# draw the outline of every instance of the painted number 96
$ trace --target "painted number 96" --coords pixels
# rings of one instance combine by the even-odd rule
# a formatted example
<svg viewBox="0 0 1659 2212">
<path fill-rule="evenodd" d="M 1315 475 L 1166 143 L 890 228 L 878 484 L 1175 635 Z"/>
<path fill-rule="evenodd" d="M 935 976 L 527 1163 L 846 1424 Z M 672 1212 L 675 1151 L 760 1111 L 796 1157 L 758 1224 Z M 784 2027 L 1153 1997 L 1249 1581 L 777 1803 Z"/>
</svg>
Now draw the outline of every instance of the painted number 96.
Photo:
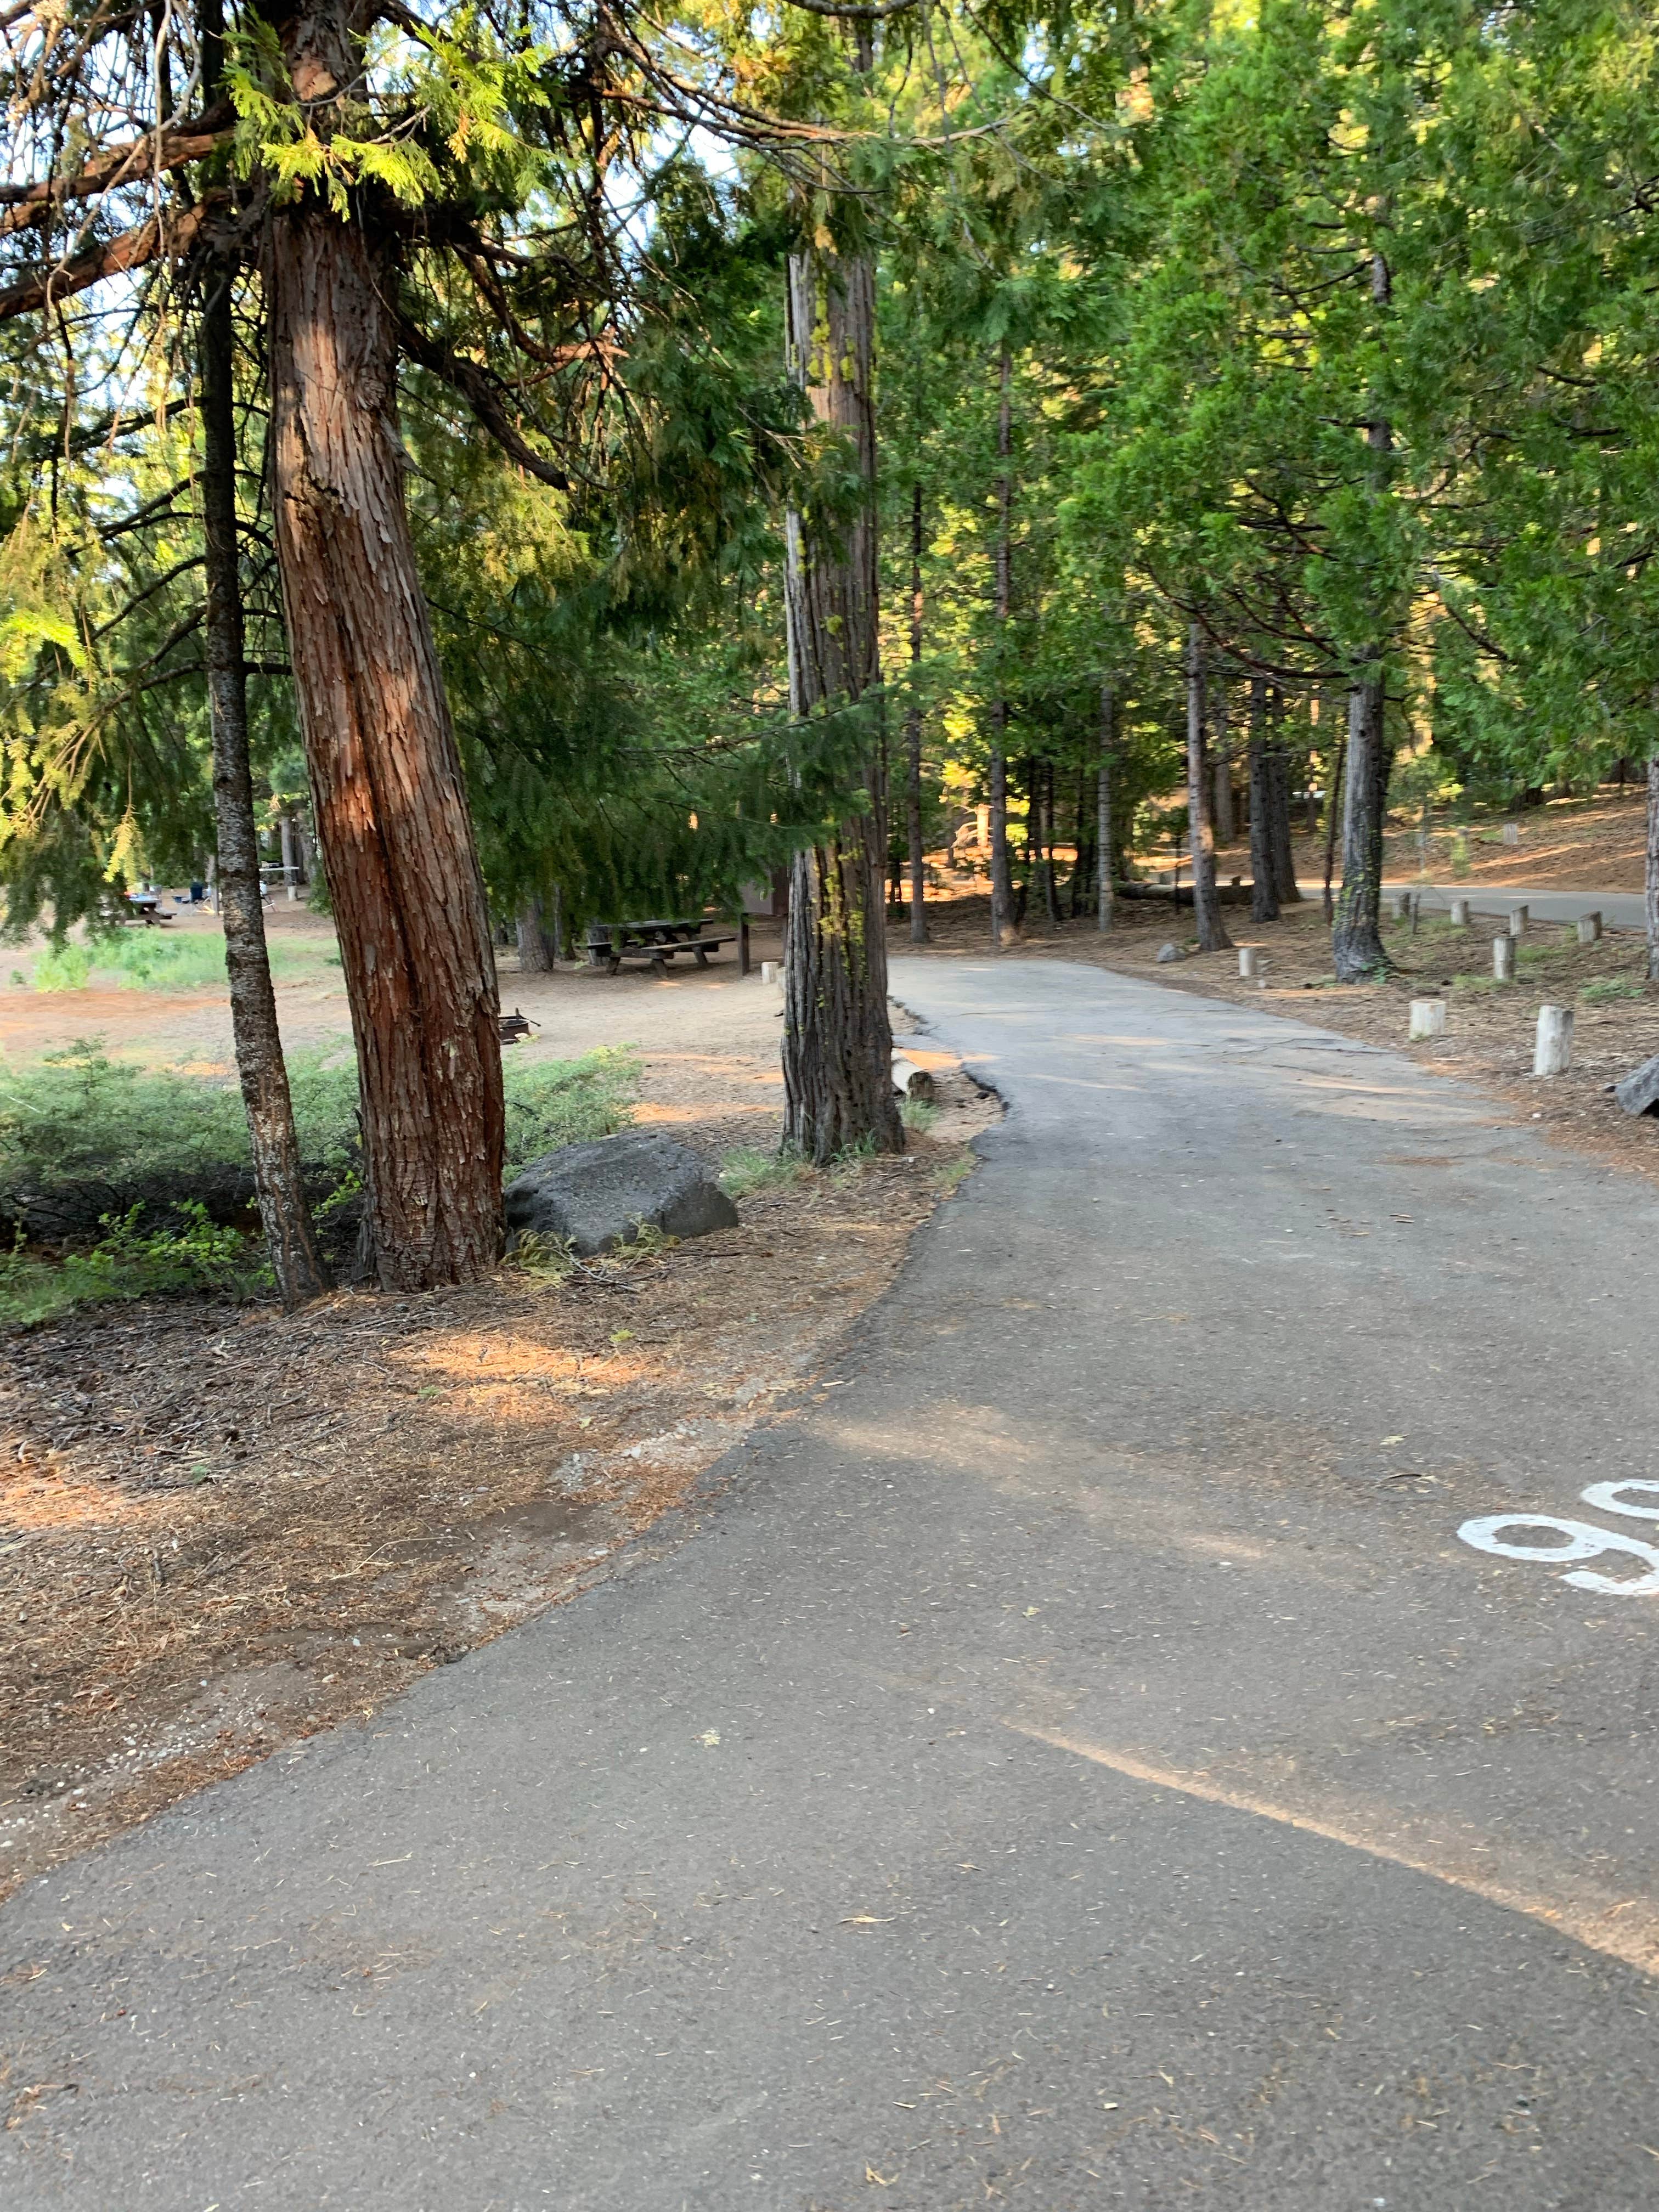
<svg viewBox="0 0 1659 2212">
<path fill-rule="evenodd" d="M 1659 1548 L 1648 1542 L 1584 1522 L 1534 1513 L 1504 1513 L 1468 1520 L 1456 1532 L 1465 1543 L 1498 1557 L 1554 1565 L 1621 1553 L 1639 1561 L 1645 1572 L 1618 1577 L 1579 1569 L 1559 1577 L 1571 1585 L 1604 1595 L 1659 1595 Z M 1626 1493 L 1638 1493 L 1659 1502 L 1659 1481 L 1634 1480 L 1593 1484 L 1580 1493 L 1582 1501 L 1594 1509 L 1659 1523 L 1659 1503 L 1627 1503 Z M 1518 1543 L 1504 1540 L 1502 1532 L 1510 1529 L 1547 1532 L 1546 1540 Z"/>
</svg>

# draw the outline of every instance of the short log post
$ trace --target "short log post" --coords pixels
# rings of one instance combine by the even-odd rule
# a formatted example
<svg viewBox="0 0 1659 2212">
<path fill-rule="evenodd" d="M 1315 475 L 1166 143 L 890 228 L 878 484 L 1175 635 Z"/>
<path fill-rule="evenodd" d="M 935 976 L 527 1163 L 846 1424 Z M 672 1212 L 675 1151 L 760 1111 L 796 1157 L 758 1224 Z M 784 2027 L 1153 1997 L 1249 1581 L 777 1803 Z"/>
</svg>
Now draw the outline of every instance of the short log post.
<svg viewBox="0 0 1659 2212">
<path fill-rule="evenodd" d="M 1415 999 L 1409 1002 L 1408 1041 L 1418 1042 L 1443 1035 L 1446 1024 L 1446 1003 L 1439 998 Z"/>
<path fill-rule="evenodd" d="M 1502 825 L 1501 835 L 1503 844 L 1510 847 L 1519 846 L 1521 841 L 1521 833 L 1519 824 L 1513 822 L 1506 822 Z"/>
<path fill-rule="evenodd" d="M 891 1073 L 894 1088 L 902 1096 L 915 1100 L 932 1101 L 935 1087 L 933 1074 L 902 1055 L 896 1055 L 891 1063 Z"/>
<path fill-rule="evenodd" d="M 1390 895 L 1390 910 L 1392 918 L 1397 921 L 1408 920 L 1410 912 L 1410 893 L 1403 891 L 1395 891 Z"/>
<path fill-rule="evenodd" d="M 1242 979 L 1253 979 L 1261 974 L 1261 955 L 1259 948 L 1245 945 L 1238 947 L 1238 972 Z"/>
<path fill-rule="evenodd" d="M 1529 915 L 1528 907 L 1524 903 L 1518 904 L 1510 910 L 1508 919 L 1509 935 L 1517 939 L 1525 936 L 1528 925 Z"/>
<path fill-rule="evenodd" d="M 1451 900 L 1449 911 L 1451 925 L 1455 927 L 1468 927 L 1470 918 L 1470 904 L 1467 898 L 1459 897 Z"/>
<path fill-rule="evenodd" d="M 1539 1008 L 1534 1068 L 1534 1077 L 1562 1075 L 1571 1069 L 1575 1018 L 1572 1008 L 1545 1004 Z"/>
<path fill-rule="evenodd" d="M 761 965 L 761 978 L 764 985 L 781 985 L 781 963 L 763 960 Z"/>
<path fill-rule="evenodd" d="M 748 915 L 745 911 L 738 916 L 739 975 L 747 977 L 751 971 L 750 923 Z"/>
<path fill-rule="evenodd" d="M 1580 944 L 1589 945 L 1599 941 L 1602 933 L 1602 918 L 1600 911 L 1592 911 L 1578 917 L 1577 924 L 1577 940 Z"/>
<path fill-rule="evenodd" d="M 1515 976 L 1516 941 L 1512 936 L 1504 935 L 1492 939 L 1492 959 L 1494 977 L 1500 981 L 1511 981 Z"/>
</svg>

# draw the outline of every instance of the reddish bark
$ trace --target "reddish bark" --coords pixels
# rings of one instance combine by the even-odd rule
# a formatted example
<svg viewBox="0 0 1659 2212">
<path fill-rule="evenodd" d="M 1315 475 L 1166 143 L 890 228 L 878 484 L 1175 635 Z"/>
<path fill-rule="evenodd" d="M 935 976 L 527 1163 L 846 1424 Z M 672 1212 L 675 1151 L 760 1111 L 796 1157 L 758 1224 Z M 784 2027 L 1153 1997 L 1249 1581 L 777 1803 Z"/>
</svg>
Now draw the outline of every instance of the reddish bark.
<svg viewBox="0 0 1659 2212">
<path fill-rule="evenodd" d="M 275 514 L 284 604 L 318 827 L 337 923 L 359 1059 L 365 1167 L 365 1263 L 386 1288 L 415 1288 L 475 1279 L 494 1266 L 501 1252 L 503 1112 L 496 981 L 487 910 L 459 759 L 408 526 L 396 410 L 397 272 L 369 218 L 342 222 L 310 198 L 274 217 L 267 250 Z M 312 19 L 289 44 L 296 86 L 342 77 L 345 64 Z"/>
</svg>

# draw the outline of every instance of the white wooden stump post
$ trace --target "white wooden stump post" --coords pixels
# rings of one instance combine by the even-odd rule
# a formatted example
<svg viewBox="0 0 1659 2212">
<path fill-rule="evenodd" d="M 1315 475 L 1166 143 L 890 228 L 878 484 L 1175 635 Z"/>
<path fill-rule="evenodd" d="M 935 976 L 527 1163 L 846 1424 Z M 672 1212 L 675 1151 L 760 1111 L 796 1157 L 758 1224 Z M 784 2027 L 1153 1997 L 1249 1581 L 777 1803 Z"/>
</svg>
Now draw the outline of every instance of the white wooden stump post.
<svg viewBox="0 0 1659 2212">
<path fill-rule="evenodd" d="M 1575 1017 L 1572 1008 L 1546 1005 L 1539 1008 L 1534 1068 L 1534 1077 L 1562 1075 L 1571 1069 Z"/>
<path fill-rule="evenodd" d="M 1454 898 L 1451 902 L 1449 910 L 1451 925 L 1455 927 L 1465 927 L 1468 926 L 1470 916 L 1469 901 L 1466 898 Z"/>
<path fill-rule="evenodd" d="M 1518 846 L 1521 841 L 1521 833 L 1519 824 L 1512 822 L 1506 822 L 1502 826 L 1502 842 L 1506 846 Z"/>
<path fill-rule="evenodd" d="M 1529 917 L 1528 909 L 1525 904 L 1518 904 L 1510 910 L 1508 921 L 1509 934 L 1517 939 L 1524 936 L 1528 927 Z"/>
<path fill-rule="evenodd" d="M 781 969 L 780 962 L 763 961 L 761 964 L 761 978 L 763 984 L 771 985 L 781 985 Z"/>
<path fill-rule="evenodd" d="M 1577 927 L 1577 942 L 1586 945 L 1593 944 L 1600 940 L 1602 932 L 1602 916 L 1598 911 L 1585 914 L 1578 918 Z"/>
<path fill-rule="evenodd" d="M 1409 1009 L 1408 1041 L 1419 1041 L 1443 1035 L 1446 1026 L 1446 1005 L 1443 1000 L 1433 998 L 1411 1000 Z"/>
<path fill-rule="evenodd" d="M 1240 946 L 1238 950 L 1238 971 L 1242 979 L 1253 979 L 1260 974 L 1261 956 L 1260 949 L 1253 946 Z"/>
<path fill-rule="evenodd" d="M 1409 892 L 1395 891 L 1390 895 L 1392 918 L 1398 921 L 1408 919 L 1410 910 L 1410 896 Z"/>
<path fill-rule="evenodd" d="M 1500 981 L 1514 980 L 1516 943 L 1513 938 L 1506 935 L 1492 939 L 1492 959 L 1494 977 Z"/>
</svg>

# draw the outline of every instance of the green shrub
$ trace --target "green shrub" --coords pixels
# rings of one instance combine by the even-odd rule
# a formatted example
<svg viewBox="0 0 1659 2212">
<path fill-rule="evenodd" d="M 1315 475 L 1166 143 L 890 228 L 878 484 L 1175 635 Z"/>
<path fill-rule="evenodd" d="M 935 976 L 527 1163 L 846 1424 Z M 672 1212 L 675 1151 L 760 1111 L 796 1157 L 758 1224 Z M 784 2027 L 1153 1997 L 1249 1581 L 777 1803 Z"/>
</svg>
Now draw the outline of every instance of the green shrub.
<svg viewBox="0 0 1659 2212">
<path fill-rule="evenodd" d="M 906 1097 L 900 1104 L 901 1121 L 906 1128 L 921 1133 L 930 1131 L 937 1123 L 940 1111 L 935 1103 L 921 1098 Z"/>
<path fill-rule="evenodd" d="M 187 1204 L 179 1209 L 185 1222 L 181 1230 L 144 1230 L 139 1226 L 140 1206 L 120 1217 L 105 1216 L 106 1236 L 88 1252 L 67 1255 L 59 1264 L 31 1256 L 19 1248 L 0 1258 L 0 1327 L 27 1326 L 47 1319 L 78 1304 L 186 1290 L 204 1290 L 245 1295 L 270 1280 L 255 1245 L 235 1229 L 215 1226 L 200 1204 Z"/>
</svg>

